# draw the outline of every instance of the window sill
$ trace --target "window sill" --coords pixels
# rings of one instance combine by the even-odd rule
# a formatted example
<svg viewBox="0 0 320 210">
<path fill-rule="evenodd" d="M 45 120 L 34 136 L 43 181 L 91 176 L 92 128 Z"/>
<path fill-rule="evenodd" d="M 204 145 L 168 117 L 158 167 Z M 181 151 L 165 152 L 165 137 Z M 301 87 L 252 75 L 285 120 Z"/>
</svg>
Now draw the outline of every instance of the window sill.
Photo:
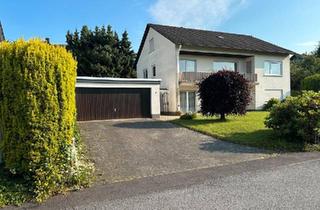
<svg viewBox="0 0 320 210">
<path fill-rule="evenodd" d="M 283 77 L 283 75 L 277 75 L 267 74 L 262 75 L 265 77 Z"/>
</svg>

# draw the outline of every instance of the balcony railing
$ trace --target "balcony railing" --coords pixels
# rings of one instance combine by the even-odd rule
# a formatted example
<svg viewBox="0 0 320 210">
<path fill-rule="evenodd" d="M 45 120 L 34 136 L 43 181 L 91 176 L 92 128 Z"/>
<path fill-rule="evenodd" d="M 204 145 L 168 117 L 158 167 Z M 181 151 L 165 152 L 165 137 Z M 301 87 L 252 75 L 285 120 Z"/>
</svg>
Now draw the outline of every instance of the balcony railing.
<svg viewBox="0 0 320 210">
<path fill-rule="evenodd" d="M 212 74 L 212 72 L 181 72 L 179 76 L 179 82 L 198 82 Z M 257 82 L 257 74 L 253 74 L 243 73 L 242 74 L 248 81 L 253 82 Z"/>
</svg>

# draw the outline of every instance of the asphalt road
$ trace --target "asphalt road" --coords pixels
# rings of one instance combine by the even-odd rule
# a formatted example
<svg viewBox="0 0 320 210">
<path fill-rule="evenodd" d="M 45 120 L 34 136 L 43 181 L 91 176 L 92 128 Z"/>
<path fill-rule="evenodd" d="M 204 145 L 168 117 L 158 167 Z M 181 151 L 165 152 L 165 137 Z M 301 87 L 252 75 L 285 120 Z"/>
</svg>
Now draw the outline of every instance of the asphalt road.
<svg viewBox="0 0 320 210">
<path fill-rule="evenodd" d="M 320 209 L 320 160 L 311 160 L 305 162 L 283 166 L 277 168 L 269 171 L 260 170 L 223 178 L 207 180 L 204 184 L 195 185 L 180 189 L 171 190 L 136 196 L 128 198 L 89 204 L 91 209 L 105 209 L 193 209 Z M 80 209 L 84 209 L 89 206 L 79 206 Z"/>
<path fill-rule="evenodd" d="M 68 196 L 57 196 L 44 204 L 39 206 L 28 205 L 21 208 L 30 209 L 132 209 L 320 209 L 320 153 L 302 153 L 298 154 L 287 154 L 277 157 L 264 160 L 257 160 L 225 166 L 192 171 L 182 173 L 146 178 L 134 181 L 101 186 L 74 193 Z"/>
</svg>

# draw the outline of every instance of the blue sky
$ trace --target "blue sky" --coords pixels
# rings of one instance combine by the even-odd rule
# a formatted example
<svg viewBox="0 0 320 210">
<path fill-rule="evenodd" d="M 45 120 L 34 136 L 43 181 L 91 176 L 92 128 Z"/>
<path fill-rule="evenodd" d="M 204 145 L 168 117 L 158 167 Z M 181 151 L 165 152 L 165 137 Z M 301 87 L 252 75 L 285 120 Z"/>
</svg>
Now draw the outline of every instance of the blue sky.
<svg viewBox="0 0 320 210">
<path fill-rule="evenodd" d="M 111 24 L 119 34 L 127 29 L 135 52 L 138 48 L 146 25 L 148 22 L 198 28 L 237 33 L 249 34 L 297 52 L 301 53 L 312 50 L 320 39 L 320 0 L 314 0 L 192 0 L 89 0 L 49 0 L 45 1 L 35 0 L 2 0 L 0 7 L 0 20 L 4 28 L 6 39 L 13 40 L 22 37 L 26 39 L 33 37 L 50 37 L 52 43 L 65 43 L 65 35 L 68 30 L 80 29 L 85 24 L 91 27 Z"/>
</svg>

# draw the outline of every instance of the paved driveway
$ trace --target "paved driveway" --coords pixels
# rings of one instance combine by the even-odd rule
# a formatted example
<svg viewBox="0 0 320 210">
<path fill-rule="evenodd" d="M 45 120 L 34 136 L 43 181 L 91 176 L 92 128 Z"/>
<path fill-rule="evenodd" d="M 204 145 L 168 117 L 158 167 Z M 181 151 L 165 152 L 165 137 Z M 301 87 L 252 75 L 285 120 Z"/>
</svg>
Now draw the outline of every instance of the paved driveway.
<svg viewBox="0 0 320 210">
<path fill-rule="evenodd" d="M 121 121 L 110 121 L 88 122 L 80 123 L 81 133 L 88 147 L 90 156 L 96 164 L 98 181 L 106 183 L 112 183 L 147 177 L 181 172 L 230 164 L 259 159 L 267 158 L 271 156 L 263 151 L 255 148 L 247 147 L 217 140 L 213 138 L 175 125 L 168 122 L 149 120 L 123 120 Z"/>
</svg>

